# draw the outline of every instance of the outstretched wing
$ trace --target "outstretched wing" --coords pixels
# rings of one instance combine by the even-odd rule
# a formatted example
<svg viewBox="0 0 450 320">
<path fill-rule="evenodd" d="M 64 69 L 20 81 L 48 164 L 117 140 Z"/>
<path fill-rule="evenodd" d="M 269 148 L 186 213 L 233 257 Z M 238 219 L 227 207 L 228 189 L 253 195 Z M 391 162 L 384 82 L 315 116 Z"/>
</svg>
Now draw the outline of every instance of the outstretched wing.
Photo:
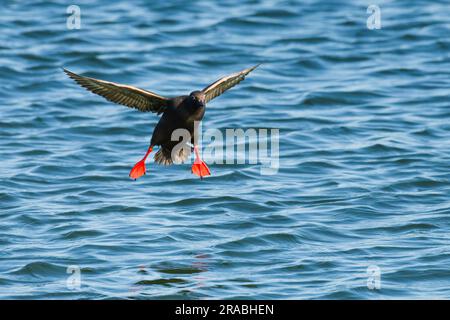
<svg viewBox="0 0 450 320">
<path fill-rule="evenodd" d="M 227 90 L 238 84 L 240 82 L 245 79 L 248 74 L 259 66 L 259 64 L 252 67 L 233 74 L 229 75 L 218 80 L 206 87 L 202 91 L 205 95 L 205 103 L 206 103 L 220 95 Z"/>
<path fill-rule="evenodd" d="M 63 69 L 65 73 L 77 83 L 88 90 L 103 97 L 112 102 L 124 105 L 138 110 L 144 112 L 154 112 L 159 114 L 163 112 L 168 105 L 170 100 L 166 98 L 151 92 L 131 86 L 125 85 L 92 78 L 80 76 L 68 70 Z"/>
</svg>

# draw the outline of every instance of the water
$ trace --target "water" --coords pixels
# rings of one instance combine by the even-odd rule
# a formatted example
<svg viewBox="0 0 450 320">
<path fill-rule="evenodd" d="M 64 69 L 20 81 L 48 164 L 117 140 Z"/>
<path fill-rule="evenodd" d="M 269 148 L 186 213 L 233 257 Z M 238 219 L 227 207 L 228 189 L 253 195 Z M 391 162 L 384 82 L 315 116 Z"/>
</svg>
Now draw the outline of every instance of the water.
<svg viewBox="0 0 450 320">
<path fill-rule="evenodd" d="M 0 120 L 0 298 L 67 299 L 151 298 L 214 299 L 341 299 L 450 298 L 450 173 L 450 70 L 450 15 L 448 1 L 380 1 L 381 29 L 369 30 L 366 25 L 368 1 L 198 1 L 189 5 L 183 1 L 73 1 L 81 10 L 81 30 L 67 30 L 67 1 L 2 1 L 0 20 L 1 115 Z M 250 128 L 278 128 L 280 132 L 280 169 L 277 175 L 260 175 L 261 164 L 210 165 L 213 176 L 202 181 L 191 174 L 189 165 L 162 167 L 149 163 L 147 175 L 135 182 L 127 178 L 132 165 L 144 155 L 157 117 L 112 104 L 76 86 L 61 70 L 62 66 L 83 74 L 146 88 L 168 96 L 183 94 L 202 88 L 219 77 L 261 62 L 265 63 L 245 81 L 208 105 L 203 129 Z M 369 290 L 367 268 L 380 271 L 380 289 Z M 77 288 L 78 267 L 81 273 L 81 285 Z"/>
</svg>

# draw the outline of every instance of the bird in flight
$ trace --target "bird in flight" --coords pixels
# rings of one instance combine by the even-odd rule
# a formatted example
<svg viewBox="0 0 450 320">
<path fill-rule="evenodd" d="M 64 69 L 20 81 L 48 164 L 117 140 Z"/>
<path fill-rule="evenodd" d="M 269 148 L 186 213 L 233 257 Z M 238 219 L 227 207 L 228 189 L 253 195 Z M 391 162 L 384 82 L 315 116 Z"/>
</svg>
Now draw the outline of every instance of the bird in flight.
<svg viewBox="0 0 450 320">
<path fill-rule="evenodd" d="M 187 143 L 182 144 L 182 140 L 172 141 L 172 133 L 177 129 L 186 129 L 190 135 L 190 143 L 193 147 L 195 155 L 195 160 L 192 166 L 192 173 L 202 178 L 211 174 L 209 168 L 200 156 L 197 143 L 197 136 L 194 132 L 196 124 L 204 118 L 206 104 L 243 80 L 252 71 L 260 65 L 254 66 L 221 78 L 199 91 L 194 91 L 189 94 L 171 98 L 167 98 L 152 92 L 132 86 L 86 77 L 78 75 L 66 69 L 63 69 L 66 74 L 82 87 L 112 102 L 136 109 L 142 112 L 152 112 L 162 115 L 153 132 L 149 147 L 143 158 L 134 165 L 129 174 L 130 178 L 135 180 L 146 173 L 145 161 L 155 146 L 160 146 L 154 157 L 156 163 L 160 164 L 169 165 L 175 162 L 183 162 L 191 155 L 191 147 L 187 147 Z"/>
</svg>

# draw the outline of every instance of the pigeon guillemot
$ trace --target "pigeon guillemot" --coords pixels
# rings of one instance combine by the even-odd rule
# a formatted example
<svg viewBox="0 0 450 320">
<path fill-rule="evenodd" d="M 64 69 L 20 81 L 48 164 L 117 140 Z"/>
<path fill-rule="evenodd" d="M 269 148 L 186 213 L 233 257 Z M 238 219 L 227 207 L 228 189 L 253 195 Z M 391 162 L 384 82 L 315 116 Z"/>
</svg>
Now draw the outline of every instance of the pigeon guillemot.
<svg viewBox="0 0 450 320">
<path fill-rule="evenodd" d="M 134 165 L 129 175 L 133 179 L 137 179 L 146 173 L 145 161 L 155 146 L 161 146 L 154 158 L 156 163 L 170 165 L 175 161 L 184 162 L 189 156 L 192 148 L 177 148 L 172 156 L 174 148 L 181 141 L 172 141 L 172 133 L 177 129 L 185 129 L 189 131 L 195 155 L 195 160 L 192 166 L 192 172 L 201 178 L 210 175 L 210 171 L 205 162 L 201 160 L 194 134 L 194 125 L 203 119 L 206 104 L 213 99 L 240 82 L 259 65 L 257 65 L 219 79 L 200 91 L 194 91 L 189 94 L 172 98 L 167 98 L 149 91 L 130 86 L 82 76 L 76 74 L 63 68 L 66 74 L 80 85 L 88 90 L 105 98 L 110 101 L 133 108 L 143 112 L 153 112 L 159 114 L 163 114 L 155 128 L 147 151 L 144 157 Z"/>
</svg>

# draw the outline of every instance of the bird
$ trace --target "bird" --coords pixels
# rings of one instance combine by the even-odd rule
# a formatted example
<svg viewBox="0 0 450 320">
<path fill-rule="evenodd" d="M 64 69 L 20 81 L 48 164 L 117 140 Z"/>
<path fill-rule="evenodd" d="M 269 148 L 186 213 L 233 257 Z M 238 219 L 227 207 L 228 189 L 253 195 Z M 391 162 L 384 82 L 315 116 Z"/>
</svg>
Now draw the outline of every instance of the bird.
<svg viewBox="0 0 450 320">
<path fill-rule="evenodd" d="M 129 177 L 135 180 L 146 174 L 146 168 L 145 161 L 152 152 L 154 147 L 159 146 L 159 150 L 153 155 L 156 164 L 170 165 L 176 162 L 184 162 L 194 150 L 195 159 L 190 171 L 201 179 L 211 175 L 210 169 L 200 156 L 197 143 L 197 135 L 193 133 L 197 125 L 204 117 L 207 103 L 219 96 L 245 79 L 247 75 L 261 64 L 258 64 L 238 72 L 222 77 L 201 90 L 192 91 L 189 95 L 183 95 L 171 98 L 160 95 L 153 92 L 128 85 L 82 76 L 63 68 L 64 72 L 79 85 L 87 90 L 104 98 L 109 101 L 145 112 L 152 112 L 162 116 L 153 131 L 149 146 L 143 158 L 134 165 L 129 173 Z M 190 141 L 172 140 L 172 133 L 179 128 L 189 131 Z"/>
</svg>

